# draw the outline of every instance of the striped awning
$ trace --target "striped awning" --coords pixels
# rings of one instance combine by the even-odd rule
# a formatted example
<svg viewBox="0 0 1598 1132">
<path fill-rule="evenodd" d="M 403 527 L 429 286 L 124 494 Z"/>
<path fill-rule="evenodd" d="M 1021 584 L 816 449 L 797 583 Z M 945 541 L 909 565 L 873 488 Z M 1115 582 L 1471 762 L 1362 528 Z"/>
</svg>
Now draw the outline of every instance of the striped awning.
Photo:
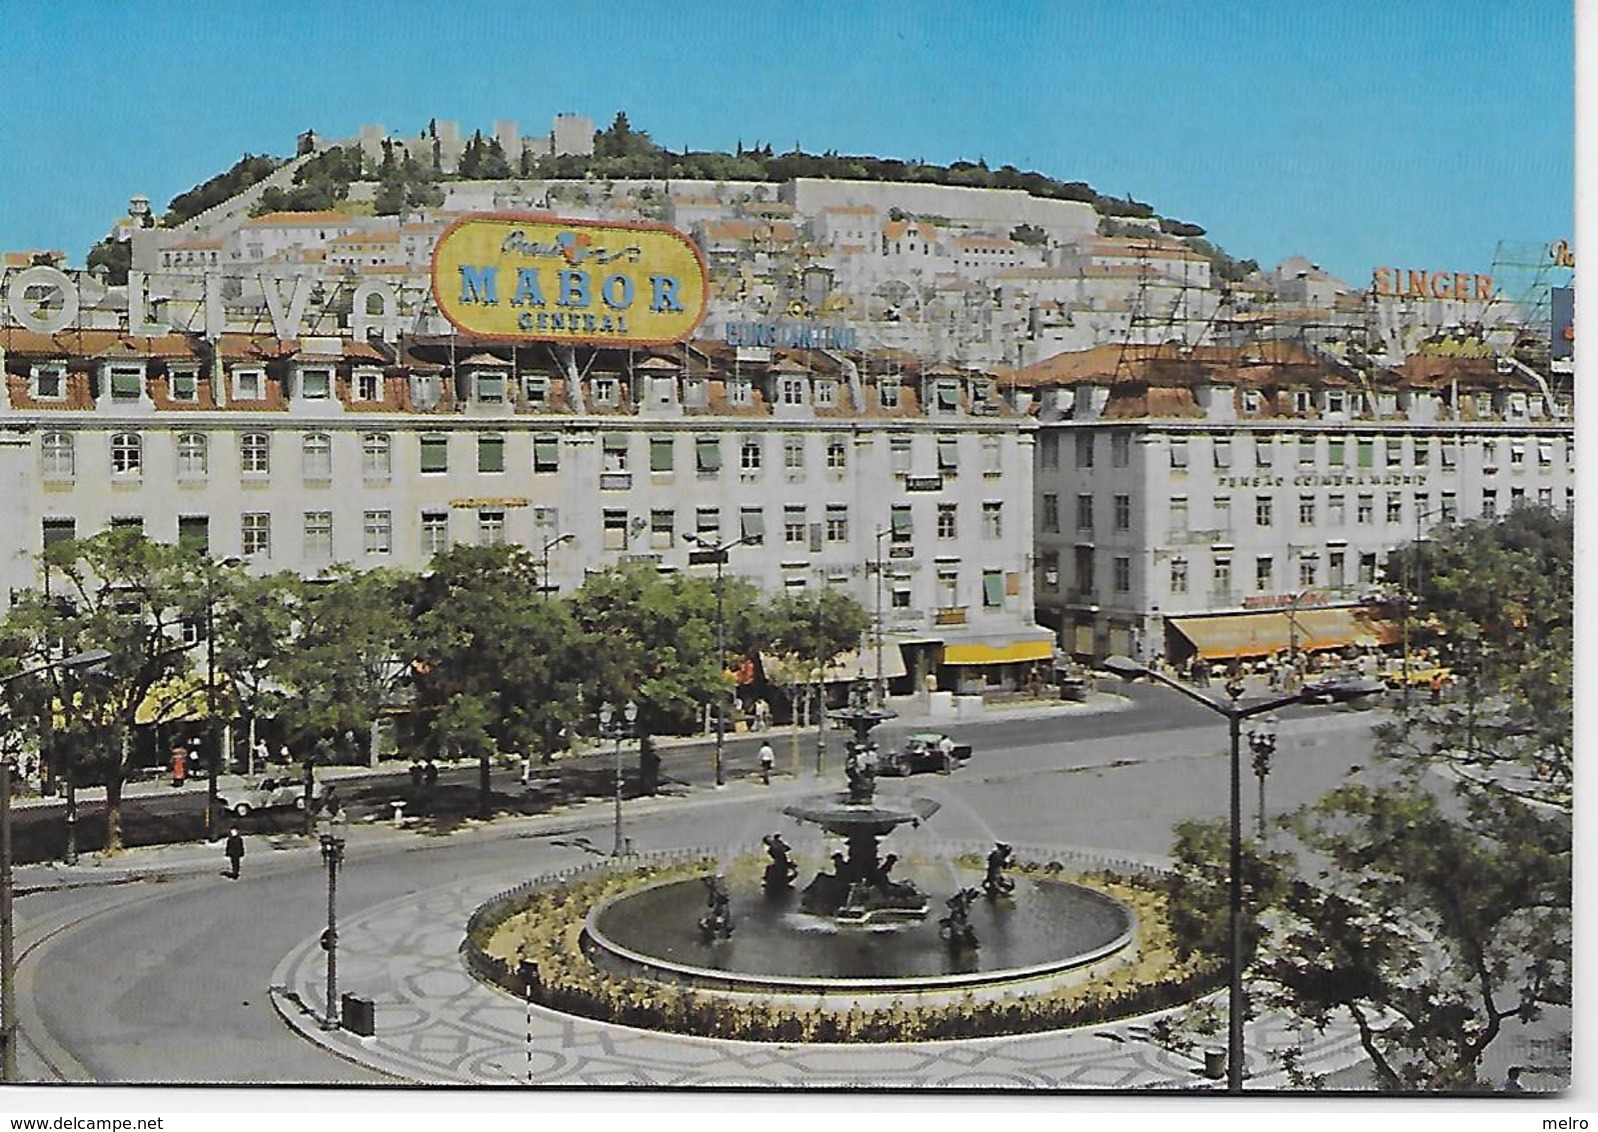
<svg viewBox="0 0 1598 1132">
<path fill-rule="evenodd" d="M 1193 644 L 1199 656 L 1208 659 L 1243 659 L 1266 656 L 1296 648 L 1300 651 L 1319 651 L 1353 646 L 1370 647 L 1394 643 L 1400 638 L 1399 626 L 1361 607 L 1337 607 L 1262 612 L 1170 619 L 1170 624 Z"/>
</svg>

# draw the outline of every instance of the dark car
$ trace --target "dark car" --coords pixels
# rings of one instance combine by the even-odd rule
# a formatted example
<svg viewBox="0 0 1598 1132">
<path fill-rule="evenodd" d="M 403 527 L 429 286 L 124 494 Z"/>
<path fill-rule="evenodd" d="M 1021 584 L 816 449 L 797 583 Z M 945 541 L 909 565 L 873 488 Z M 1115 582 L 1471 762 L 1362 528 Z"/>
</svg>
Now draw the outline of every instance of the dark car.
<svg viewBox="0 0 1598 1132">
<path fill-rule="evenodd" d="M 973 755 L 971 744 L 953 743 L 948 759 L 949 764 L 946 768 L 942 745 L 945 735 L 937 732 L 922 732 L 909 734 L 898 749 L 886 752 L 881 759 L 880 773 L 903 776 L 918 772 L 952 770 Z"/>
<path fill-rule="evenodd" d="M 1360 701 L 1386 690 L 1386 685 L 1382 680 L 1355 672 L 1341 671 L 1317 676 L 1304 681 L 1301 688 L 1301 697 L 1306 701 L 1331 703 L 1336 702 Z"/>
</svg>

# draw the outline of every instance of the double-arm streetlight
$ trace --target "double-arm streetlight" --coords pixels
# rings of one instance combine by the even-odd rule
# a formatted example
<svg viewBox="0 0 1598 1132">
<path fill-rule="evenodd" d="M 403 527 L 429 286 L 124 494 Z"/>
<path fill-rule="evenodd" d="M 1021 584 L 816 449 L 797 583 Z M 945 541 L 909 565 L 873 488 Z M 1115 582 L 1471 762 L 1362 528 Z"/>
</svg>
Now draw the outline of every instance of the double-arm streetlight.
<svg viewBox="0 0 1598 1132">
<path fill-rule="evenodd" d="M 1229 990 L 1227 1080 L 1229 1093 L 1242 1093 L 1244 1000 L 1243 989 L 1241 778 L 1241 721 L 1307 700 L 1303 690 L 1244 705 L 1242 701 L 1243 683 L 1235 678 L 1225 685 L 1231 702 L 1222 703 L 1125 656 L 1109 656 L 1099 666 L 1124 680 L 1147 678 L 1169 687 L 1229 720 L 1230 753 L 1229 956 Z M 1353 699 L 1382 689 L 1379 680 L 1369 684 L 1353 684 L 1329 692 L 1333 699 Z"/>
<path fill-rule="evenodd" d="M 11 834 L 11 790 L 12 754 L 7 750 L 0 752 L 0 1079 L 9 1084 L 17 1080 L 16 1040 L 18 1031 L 15 1003 L 15 967 L 13 915 L 14 895 Z M 0 688 L 18 679 L 56 669 L 72 671 L 103 664 L 112 655 L 104 650 L 92 650 L 0 678 Z"/>
<path fill-rule="evenodd" d="M 725 670 L 725 632 L 723 590 L 723 567 L 727 560 L 727 551 L 759 537 L 752 535 L 745 535 L 731 541 L 718 544 L 695 533 L 684 533 L 684 540 L 703 549 L 689 555 L 690 566 L 713 561 L 716 569 L 715 582 L 718 685 Z M 716 699 L 716 727 L 713 760 L 714 780 L 717 787 L 724 786 L 723 756 L 725 725 L 725 689 L 718 686 Z"/>
<path fill-rule="evenodd" d="M 614 739 L 614 838 L 612 856 L 622 856 L 625 848 L 622 820 L 623 781 L 622 744 L 624 739 L 632 737 L 635 733 L 638 707 L 635 701 L 628 700 L 618 715 L 608 703 L 601 705 L 598 715 L 602 736 Z"/>
</svg>

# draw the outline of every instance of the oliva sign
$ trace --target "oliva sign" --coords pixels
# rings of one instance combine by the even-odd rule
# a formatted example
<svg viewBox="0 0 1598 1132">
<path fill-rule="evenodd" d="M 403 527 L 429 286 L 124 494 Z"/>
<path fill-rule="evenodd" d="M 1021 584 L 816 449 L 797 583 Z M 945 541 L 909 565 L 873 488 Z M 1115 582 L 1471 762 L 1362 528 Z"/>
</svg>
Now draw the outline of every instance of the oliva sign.
<svg viewBox="0 0 1598 1132">
<path fill-rule="evenodd" d="M 516 340 L 546 340 L 655 346 L 687 339 L 705 315 L 708 292 L 705 264 L 697 247 L 683 234 L 667 226 L 569 221 L 504 214 L 480 214 L 458 220 L 439 237 L 432 259 L 434 297 L 441 312 L 460 330 L 476 336 Z"/>
</svg>

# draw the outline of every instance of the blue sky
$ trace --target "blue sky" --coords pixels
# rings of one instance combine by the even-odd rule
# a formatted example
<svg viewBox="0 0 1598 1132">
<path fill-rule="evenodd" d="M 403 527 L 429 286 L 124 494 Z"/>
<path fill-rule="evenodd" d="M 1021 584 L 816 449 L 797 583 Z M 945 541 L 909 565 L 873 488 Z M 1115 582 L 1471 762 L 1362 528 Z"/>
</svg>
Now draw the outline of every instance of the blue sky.
<svg viewBox="0 0 1598 1132">
<path fill-rule="evenodd" d="M 487 131 L 500 118 L 543 132 L 555 111 L 579 111 L 605 126 L 620 109 L 664 146 L 720 150 L 767 140 L 775 147 L 1017 166 L 1149 202 L 1162 214 L 1202 224 L 1221 247 L 1269 267 L 1295 252 L 1362 286 L 1376 265 L 1487 272 L 1499 243 L 1573 239 L 1574 11 L 1571 0 L 1325 0 L 1013 2 L 991 5 L 898 2 L 716 3 L 429 4 L 197 3 L 51 5 L 0 0 L 7 77 L 0 99 L 0 249 L 63 248 L 76 265 L 139 192 L 157 207 L 250 152 L 286 155 L 308 126 L 329 137 L 353 136 L 364 122 L 414 134 L 433 116 Z"/>
</svg>

